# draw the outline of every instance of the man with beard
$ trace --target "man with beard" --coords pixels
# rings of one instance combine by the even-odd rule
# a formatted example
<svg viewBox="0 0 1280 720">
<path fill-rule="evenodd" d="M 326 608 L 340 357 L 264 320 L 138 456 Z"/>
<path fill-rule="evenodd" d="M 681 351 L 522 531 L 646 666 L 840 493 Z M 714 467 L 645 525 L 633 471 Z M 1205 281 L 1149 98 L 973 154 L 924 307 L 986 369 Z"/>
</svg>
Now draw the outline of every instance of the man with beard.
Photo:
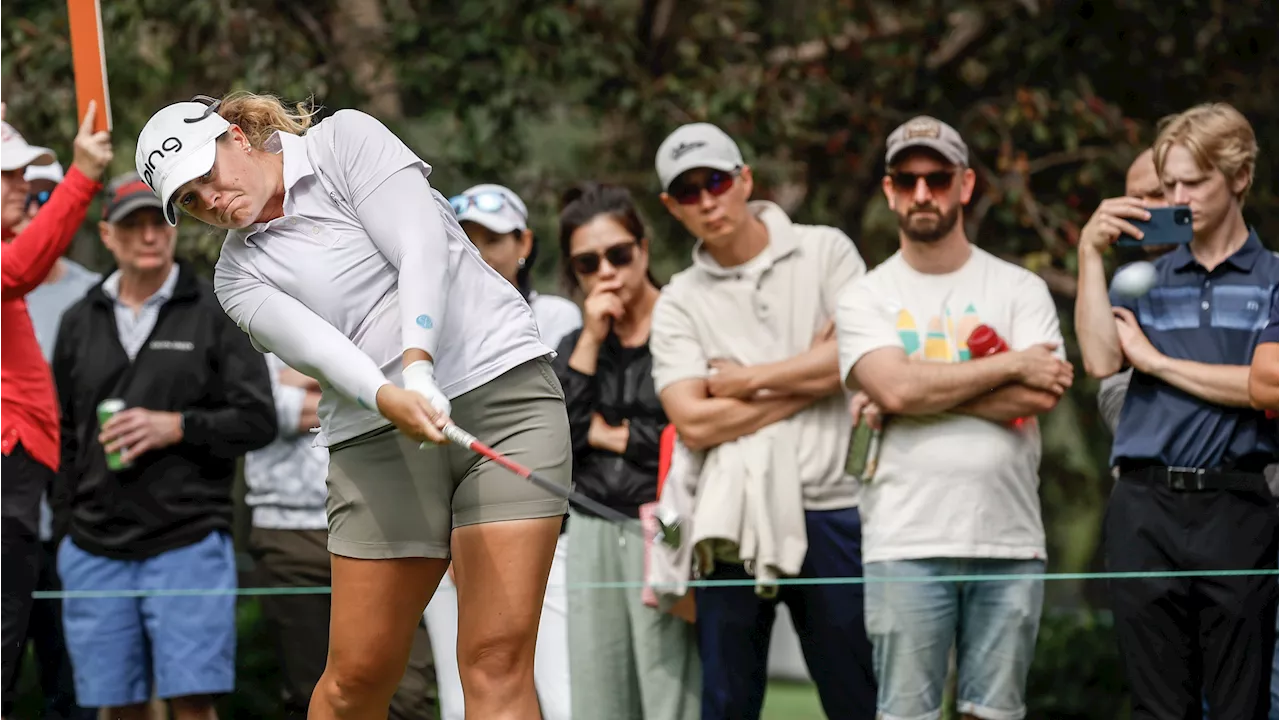
<svg viewBox="0 0 1280 720">
<path fill-rule="evenodd" d="M 876 471 L 864 484 L 862 500 L 867 632 L 873 644 L 880 718 L 923 718 L 940 716 L 950 651 L 954 643 L 959 674 L 957 707 L 963 718 L 1023 718 L 1025 684 L 1034 651 L 1042 602 L 1046 552 L 1038 491 L 1041 442 L 1036 416 L 1050 411 L 1074 380 L 1072 366 L 1064 361 L 1057 312 L 1043 279 L 969 244 L 961 217 L 976 184 L 966 145 L 953 128 L 931 117 L 916 117 L 894 131 L 888 138 L 883 192 L 899 220 L 900 251 L 842 293 L 836 315 L 841 375 L 850 389 L 861 391 L 851 404 L 856 419 L 885 420 Z M 1007 343 L 1009 351 L 983 356 L 970 350 L 971 333 L 985 325 Z M 1011 576 L 1006 580 L 960 583 L 946 578 L 970 574 Z"/>
</svg>

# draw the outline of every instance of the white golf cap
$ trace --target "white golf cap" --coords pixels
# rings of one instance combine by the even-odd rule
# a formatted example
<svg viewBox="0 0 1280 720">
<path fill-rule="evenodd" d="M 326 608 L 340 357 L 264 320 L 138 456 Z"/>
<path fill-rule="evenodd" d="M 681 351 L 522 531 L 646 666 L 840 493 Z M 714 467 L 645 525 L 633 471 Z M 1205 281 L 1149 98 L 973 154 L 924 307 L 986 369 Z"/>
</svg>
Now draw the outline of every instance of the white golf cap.
<svg viewBox="0 0 1280 720">
<path fill-rule="evenodd" d="M 8 122 L 0 122 L 0 170 L 7 172 L 25 168 L 32 165 L 46 165 L 56 162 L 56 157 L 53 151 L 44 147 L 29 145 L 22 136 Z"/>
<path fill-rule="evenodd" d="M 495 233 L 502 234 L 525 230 L 527 226 L 528 212 L 526 206 L 516 193 L 507 187 L 495 184 L 480 184 L 467 189 L 450 201 L 455 210 L 456 218 L 459 223 L 467 221 L 476 223 Z"/>
<path fill-rule="evenodd" d="M 142 179 L 161 200 L 165 217 L 170 225 L 177 225 L 176 211 L 173 205 L 173 195 L 184 184 L 207 173 L 213 166 L 216 156 L 216 141 L 231 125 L 205 103 L 190 101 L 172 104 L 155 113 L 146 124 L 139 135 L 135 160 L 137 172 Z"/>
<path fill-rule="evenodd" d="M 45 165 L 31 165 L 27 166 L 24 172 L 24 179 L 28 181 L 43 180 L 58 183 L 64 181 L 64 170 L 60 163 L 56 162 Z"/>
<path fill-rule="evenodd" d="M 707 168 L 729 172 L 745 165 L 741 152 L 733 139 L 717 126 L 707 123 L 694 123 L 681 126 L 665 139 L 658 149 L 655 160 L 656 168 L 664 192 L 669 190 L 671 183 L 682 173 L 697 168 Z"/>
</svg>

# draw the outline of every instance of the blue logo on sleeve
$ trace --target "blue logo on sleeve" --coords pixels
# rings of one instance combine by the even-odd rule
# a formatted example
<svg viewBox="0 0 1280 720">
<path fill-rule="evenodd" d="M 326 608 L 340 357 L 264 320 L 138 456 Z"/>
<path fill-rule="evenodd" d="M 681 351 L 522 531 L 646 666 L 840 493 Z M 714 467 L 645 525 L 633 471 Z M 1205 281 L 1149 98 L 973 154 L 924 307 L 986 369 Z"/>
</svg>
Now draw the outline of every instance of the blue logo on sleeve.
<svg viewBox="0 0 1280 720">
<path fill-rule="evenodd" d="M 421 327 L 429 330 L 433 328 L 433 322 L 430 316 L 423 313 L 416 318 L 416 324 Z"/>
</svg>

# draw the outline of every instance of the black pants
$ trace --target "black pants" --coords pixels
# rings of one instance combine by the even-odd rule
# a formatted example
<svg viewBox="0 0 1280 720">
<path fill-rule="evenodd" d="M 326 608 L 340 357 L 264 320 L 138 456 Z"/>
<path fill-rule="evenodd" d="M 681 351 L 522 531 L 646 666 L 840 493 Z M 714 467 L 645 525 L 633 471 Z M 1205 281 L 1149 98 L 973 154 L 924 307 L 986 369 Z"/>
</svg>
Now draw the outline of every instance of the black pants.
<svg viewBox="0 0 1280 720">
<path fill-rule="evenodd" d="M 1277 580 L 1276 575 L 1111 579 L 1109 586 L 1122 660 L 1131 690 L 1133 720 L 1197 720 L 1202 717 L 1201 692 L 1204 688 L 1213 720 L 1265 720 L 1269 714 L 1271 661 L 1276 642 Z M 1187 493 L 1125 475 L 1115 484 L 1103 526 L 1109 572 L 1251 570 L 1277 568 L 1277 504 L 1259 476 L 1259 491 L 1216 490 Z"/>
<path fill-rule="evenodd" d="M 0 576 L 0 639 L 4 643 L 0 655 L 0 672 L 3 684 L 2 711 L 5 716 L 10 714 L 15 699 L 19 663 L 26 639 L 34 592 L 39 577 L 41 549 L 38 536 L 40 498 L 52 482 L 53 471 L 30 457 L 22 445 L 18 444 L 9 455 L 4 455 L 0 461 Z"/>
<path fill-rule="evenodd" d="M 796 628 L 806 664 L 815 682 L 825 715 L 834 720 L 869 720 L 876 716 L 876 688 L 871 645 L 865 630 L 863 585 L 783 585 L 775 599 L 763 599 L 749 586 L 715 586 L 696 589 L 698 646 L 703 667 L 702 720 L 753 720 L 761 715 L 767 681 L 767 657 L 778 602 L 786 603 Z M 806 512 L 808 550 L 799 577 L 809 578 L 862 577 L 861 526 L 857 508 Z M 750 579 L 742 565 L 717 565 L 710 580 Z"/>
<path fill-rule="evenodd" d="M 61 600 L 36 600 L 31 611 L 27 634 L 28 642 L 34 647 L 40 685 L 44 699 L 43 720 L 96 720 L 97 710 L 77 707 L 73 671 L 62 627 Z M 62 588 L 56 570 L 56 542 L 43 542 L 41 546 L 41 565 L 36 590 L 59 592 Z"/>
<path fill-rule="evenodd" d="M 280 660 L 286 718 L 305 718 L 312 693 L 325 667 L 329 641 L 330 596 L 326 594 L 263 596 L 261 602 L 264 615 L 269 624 Z M 265 587 L 303 587 L 328 586 L 331 582 L 330 556 L 327 550 L 327 533 L 323 530 L 281 530 L 253 528 L 250 537 L 250 549 L 255 561 L 258 583 Z M 406 670 L 390 706 L 390 720 L 433 720 L 437 717 L 438 697 L 434 663 L 424 622 L 420 622 Z"/>
</svg>

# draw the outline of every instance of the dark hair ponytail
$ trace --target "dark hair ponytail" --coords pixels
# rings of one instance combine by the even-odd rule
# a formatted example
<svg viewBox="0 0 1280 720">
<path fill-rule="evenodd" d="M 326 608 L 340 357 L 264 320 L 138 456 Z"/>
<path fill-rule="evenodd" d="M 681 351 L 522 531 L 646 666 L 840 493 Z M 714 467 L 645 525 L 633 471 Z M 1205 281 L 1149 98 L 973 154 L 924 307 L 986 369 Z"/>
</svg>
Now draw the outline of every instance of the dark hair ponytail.
<svg viewBox="0 0 1280 720">
<path fill-rule="evenodd" d="M 606 215 L 614 219 L 638 242 L 647 238 L 647 233 L 628 189 L 619 186 L 592 182 L 587 182 L 572 187 L 563 192 L 560 198 L 559 235 L 562 281 L 567 291 L 572 293 L 580 289 L 571 261 L 571 236 L 580 228 L 601 215 Z M 653 276 L 651 271 L 647 271 L 647 279 L 656 287 L 661 287 Z"/>
</svg>

